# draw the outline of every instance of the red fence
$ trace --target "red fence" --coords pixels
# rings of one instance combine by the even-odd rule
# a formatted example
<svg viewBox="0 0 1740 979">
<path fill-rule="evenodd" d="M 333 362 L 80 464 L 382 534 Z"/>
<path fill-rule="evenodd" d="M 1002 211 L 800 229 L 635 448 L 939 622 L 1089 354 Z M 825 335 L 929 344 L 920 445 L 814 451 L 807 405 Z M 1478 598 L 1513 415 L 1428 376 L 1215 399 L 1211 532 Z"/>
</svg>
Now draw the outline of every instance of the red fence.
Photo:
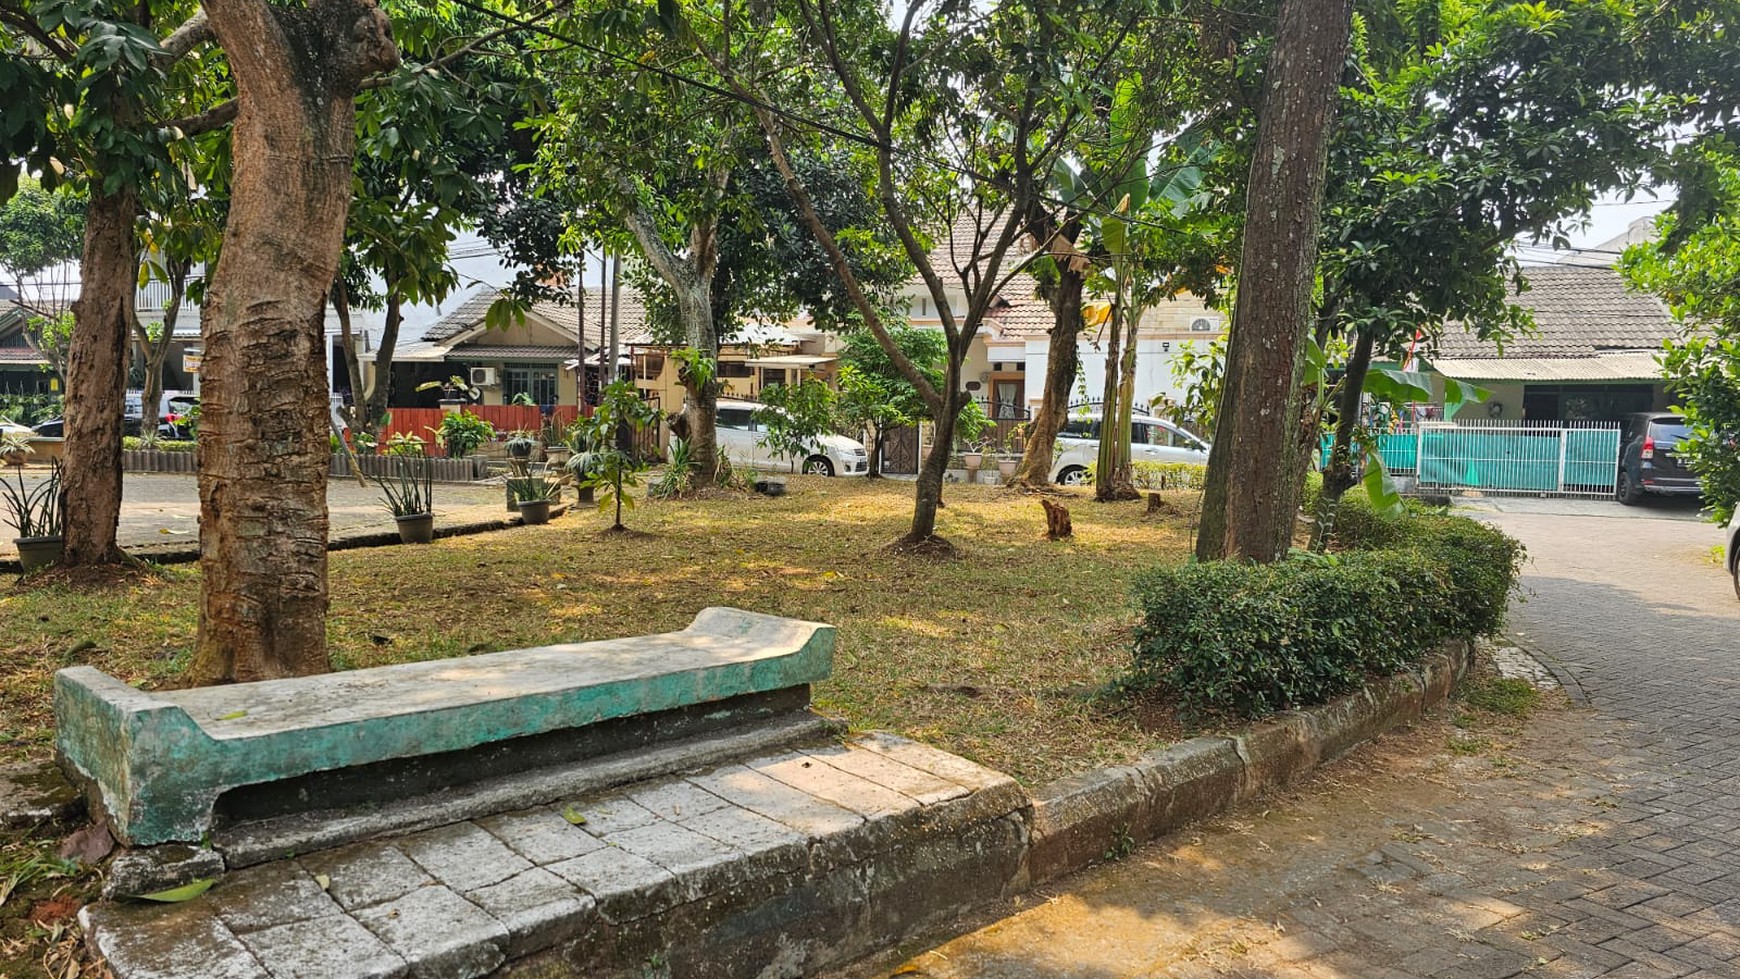
<svg viewBox="0 0 1740 979">
<path fill-rule="evenodd" d="M 445 451 L 434 442 L 433 430 L 438 428 L 446 411 L 441 408 L 396 407 L 391 409 L 388 422 L 379 433 L 383 442 L 398 434 L 414 435 L 425 440 L 429 454 L 439 456 Z M 539 433 L 545 426 L 545 418 L 538 407 L 521 405 L 467 405 L 464 410 L 488 422 L 502 435 L 518 429 Z M 555 405 L 550 412 L 549 425 L 560 428 L 571 423 L 579 416 L 579 408 L 572 405 Z"/>
</svg>

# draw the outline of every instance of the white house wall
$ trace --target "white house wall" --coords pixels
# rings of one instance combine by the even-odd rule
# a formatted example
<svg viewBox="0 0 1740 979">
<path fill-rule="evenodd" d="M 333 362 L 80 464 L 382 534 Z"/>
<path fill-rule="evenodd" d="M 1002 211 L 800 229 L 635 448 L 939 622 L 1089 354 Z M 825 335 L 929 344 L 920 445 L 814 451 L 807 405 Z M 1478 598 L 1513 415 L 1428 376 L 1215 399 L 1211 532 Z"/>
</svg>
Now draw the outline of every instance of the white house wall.
<svg viewBox="0 0 1740 979">
<path fill-rule="evenodd" d="M 1183 389 L 1172 376 L 1172 363 L 1186 345 L 1205 345 L 1207 341 L 1149 338 L 1138 339 L 1135 387 L 1135 405 L 1145 407 L 1162 395 L 1176 401 L 1182 398 Z M 1104 392 L 1106 355 L 1103 346 L 1084 339 L 1079 345 L 1081 368 L 1070 401 L 1101 401 Z M 1027 398 L 1030 408 L 1042 402 L 1048 357 L 1048 340 L 1041 338 L 1028 341 L 1026 345 Z"/>
</svg>

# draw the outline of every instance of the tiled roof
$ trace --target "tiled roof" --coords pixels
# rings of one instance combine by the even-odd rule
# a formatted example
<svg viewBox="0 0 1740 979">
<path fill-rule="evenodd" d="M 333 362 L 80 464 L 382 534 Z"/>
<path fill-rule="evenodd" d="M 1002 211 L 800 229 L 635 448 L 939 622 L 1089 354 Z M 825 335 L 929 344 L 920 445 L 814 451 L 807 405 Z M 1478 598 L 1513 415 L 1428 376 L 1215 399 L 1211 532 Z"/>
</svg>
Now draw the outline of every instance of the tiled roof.
<svg viewBox="0 0 1740 979">
<path fill-rule="evenodd" d="M 529 345 L 465 345 L 451 348 L 444 358 L 450 362 L 464 362 L 475 361 L 548 362 L 575 358 L 577 351 L 572 347 Z"/>
<path fill-rule="evenodd" d="M 437 342 L 447 341 L 480 325 L 498 294 L 495 290 L 484 288 L 470 296 L 462 304 L 427 328 L 422 339 Z M 644 342 L 648 334 L 646 309 L 638 293 L 625 287 L 621 293 L 619 312 L 620 342 L 624 344 Z M 579 313 L 575 305 L 541 301 L 531 307 L 528 314 L 571 336 L 577 335 Z M 594 350 L 602 345 L 603 319 L 600 308 L 601 291 L 595 288 L 588 291 L 585 308 L 587 345 Z"/>
<path fill-rule="evenodd" d="M 27 347 L 0 347 L 0 363 L 36 365 L 46 365 L 48 361 L 35 348 Z"/>
<path fill-rule="evenodd" d="M 1533 311 L 1537 332 L 1506 341 L 1501 352 L 1495 343 L 1480 340 L 1457 324 L 1448 324 L 1438 345 L 1437 357 L 1448 360 L 1523 357 L 1590 357 L 1609 350 L 1658 350 L 1664 339 L 1678 334 L 1680 327 L 1654 296 L 1627 291 L 1618 271 L 1610 267 L 1562 265 L 1524 269 L 1524 275 L 1531 288 L 1515 297 L 1515 301 Z"/>
</svg>

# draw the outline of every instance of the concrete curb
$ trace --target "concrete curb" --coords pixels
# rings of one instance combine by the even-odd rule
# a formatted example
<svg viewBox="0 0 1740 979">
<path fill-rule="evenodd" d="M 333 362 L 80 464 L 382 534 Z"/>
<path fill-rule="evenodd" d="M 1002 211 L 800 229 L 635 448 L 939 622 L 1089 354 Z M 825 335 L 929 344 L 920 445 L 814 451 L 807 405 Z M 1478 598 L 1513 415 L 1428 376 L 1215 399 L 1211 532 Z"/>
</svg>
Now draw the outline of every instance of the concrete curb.
<svg viewBox="0 0 1740 979">
<path fill-rule="evenodd" d="M 1027 856 L 1028 883 L 1035 885 L 1075 872 L 1245 800 L 1292 783 L 1318 766 L 1401 724 L 1418 720 L 1426 709 L 1444 700 L 1467 672 L 1473 657 L 1472 644 L 1458 641 L 1429 656 L 1411 671 L 1372 682 L 1358 691 L 1321 706 L 1274 716 L 1237 735 L 1199 737 L 1146 754 L 1131 765 L 1094 770 L 1054 782 L 1032 791 L 1031 842 Z"/>
</svg>

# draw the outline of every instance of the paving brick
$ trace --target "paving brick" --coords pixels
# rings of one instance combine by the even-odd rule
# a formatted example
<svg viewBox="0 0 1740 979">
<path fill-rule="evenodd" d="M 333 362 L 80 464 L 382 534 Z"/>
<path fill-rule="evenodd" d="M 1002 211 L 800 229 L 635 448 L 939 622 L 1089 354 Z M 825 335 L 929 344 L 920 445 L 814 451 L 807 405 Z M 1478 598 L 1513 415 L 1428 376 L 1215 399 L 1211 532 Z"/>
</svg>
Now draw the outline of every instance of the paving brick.
<svg viewBox="0 0 1740 979">
<path fill-rule="evenodd" d="M 328 979 L 343 975 L 349 979 L 399 979 L 410 972 L 406 962 L 354 919 L 342 914 L 308 919 L 239 935 L 240 940 L 269 971 L 273 979 Z"/>
<path fill-rule="evenodd" d="M 328 892 L 342 908 L 349 911 L 395 899 L 433 882 L 433 878 L 407 856 L 391 847 L 365 843 L 303 857 L 298 862 L 309 874 L 326 877 Z"/>
<path fill-rule="evenodd" d="M 570 859 L 603 847 L 604 843 L 595 836 L 566 818 L 555 808 L 541 808 L 493 816 L 478 820 L 477 824 L 530 863 L 541 866 Z"/>
<path fill-rule="evenodd" d="M 394 900 L 356 912 L 355 918 L 404 959 L 415 979 L 468 979 L 489 974 L 503 963 L 509 938 L 505 925 L 445 886 L 433 885 L 417 889 Z"/>
<path fill-rule="evenodd" d="M 553 947 L 578 935 L 596 922 L 596 903 L 593 897 L 554 873 L 535 867 L 498 883 L 464 895 L 473 903 L 500 922 L 509 931 L 508 958 L 515 959 Z"/>
<path fill-rule="evenodd" d="M 475 824 L 464 822 L 420 833 L 399 840 L 396 846 L 439 882 L 457 891 L 470 891 L 496 883 L 531 868 L 531 863 L 508 847 L 504 842 Z"/>
</svg>

